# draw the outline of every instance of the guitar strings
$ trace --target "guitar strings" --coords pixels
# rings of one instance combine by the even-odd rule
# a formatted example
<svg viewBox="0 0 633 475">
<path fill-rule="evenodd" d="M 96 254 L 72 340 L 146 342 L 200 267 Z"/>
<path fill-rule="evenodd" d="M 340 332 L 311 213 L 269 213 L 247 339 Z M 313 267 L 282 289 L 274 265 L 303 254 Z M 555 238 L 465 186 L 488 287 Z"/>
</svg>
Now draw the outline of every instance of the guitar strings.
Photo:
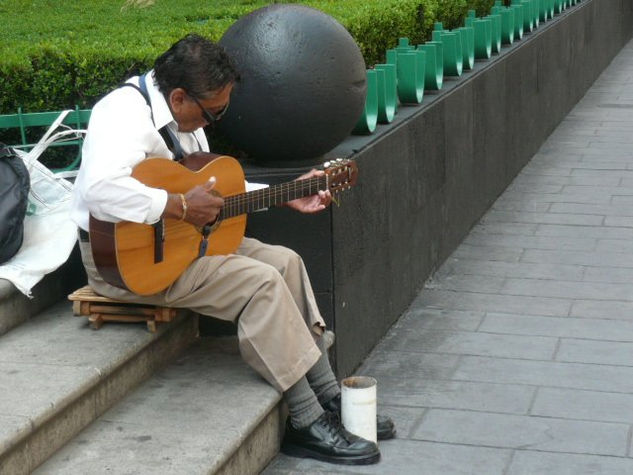
<svg viewBox="0 0 633 475">
<path fill-rule="evenodd" d="M 323 176 L 276 185 L 262 189 L 227 197 L 223 208 L 221 214 L 224 219 L 242 214 L 246 212 L 274 205 L 284 201 L 291 201 L 290 197 L 293 193 L 292 199 L 295 199 L 313 194 L 312 190 L 313 186 L 317 192 L 327 184 L 327 178 Z"/>
</svg>

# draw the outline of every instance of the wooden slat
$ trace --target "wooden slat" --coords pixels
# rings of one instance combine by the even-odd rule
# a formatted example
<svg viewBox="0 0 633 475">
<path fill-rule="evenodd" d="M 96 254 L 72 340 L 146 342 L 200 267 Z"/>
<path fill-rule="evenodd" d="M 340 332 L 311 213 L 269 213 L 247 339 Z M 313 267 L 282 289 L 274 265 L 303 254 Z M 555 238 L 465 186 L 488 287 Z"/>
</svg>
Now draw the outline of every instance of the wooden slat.
<svg viewBox="0 0 633 475">
<path fill-rule="evenodd" d="M 73 301 L 73 315 L 78 316 L 87 316 L 93 328 L 98 330 L 106 321 L 125 322 L 146 322 L 149 331 L 155 332 L 157 322 L 170 322 L 177 314 L 177 309 L 166 307 L 123 302 L 96 294 L 90 286 L 84 286 L 68 296 L 69 300 Z"/>
</svg>

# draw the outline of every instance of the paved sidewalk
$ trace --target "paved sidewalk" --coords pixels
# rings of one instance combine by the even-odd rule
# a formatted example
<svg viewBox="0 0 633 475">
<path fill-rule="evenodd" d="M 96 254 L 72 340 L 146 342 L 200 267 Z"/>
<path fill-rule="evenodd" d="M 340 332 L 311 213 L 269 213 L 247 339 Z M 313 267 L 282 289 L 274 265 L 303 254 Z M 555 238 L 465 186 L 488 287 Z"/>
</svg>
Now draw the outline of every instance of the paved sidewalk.
<svg viewBox="0 0 633 475">
<path fill-rule="evenodd" d="M 268 475 L 295 473 L 452 474 L 633 474 L 633 41 L 628 44 L 434 277 L 357 373 L 378 377 L 381 411 L 395 417 L 400 437 L 381 443 L 382 462 L 371 467 L 344 467 L 278 455 L 264 473 Z"/>
</svg>

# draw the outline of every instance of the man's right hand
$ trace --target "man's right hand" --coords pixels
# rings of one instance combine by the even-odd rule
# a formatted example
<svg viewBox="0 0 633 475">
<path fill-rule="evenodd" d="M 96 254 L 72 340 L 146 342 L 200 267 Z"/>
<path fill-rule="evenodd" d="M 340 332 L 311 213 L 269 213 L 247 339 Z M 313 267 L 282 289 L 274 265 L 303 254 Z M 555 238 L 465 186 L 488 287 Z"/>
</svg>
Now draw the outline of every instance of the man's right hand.
<svg viewBox="0 0 633 475">
<path fill-rule="evenodd" d="M 186 205 L 185 221 L 195 226 L 200 227 L 216 221 L 221 210 L 224 204 L 224 199 L 214 190 L 215 182 L 215 177 L 211 177 L 208 181 L 201 185 L 196 186 L 184 194 Z M 181 219 L 184 211 L 182 200 L 179 194 L 169 194 L 167 204 L 162 217 L 166 218 Z"/>
<path fill-rule="evenodd" d="M 202 185 L 198 185 L 185 194 L 185 198 L 187 203 L 187 209 L 185 221 L 199 227 L 215 222 L 224 204 L 224 199 L 214 189 L 216 178 L 212 176 L 207 182 Z"/>
</svg>

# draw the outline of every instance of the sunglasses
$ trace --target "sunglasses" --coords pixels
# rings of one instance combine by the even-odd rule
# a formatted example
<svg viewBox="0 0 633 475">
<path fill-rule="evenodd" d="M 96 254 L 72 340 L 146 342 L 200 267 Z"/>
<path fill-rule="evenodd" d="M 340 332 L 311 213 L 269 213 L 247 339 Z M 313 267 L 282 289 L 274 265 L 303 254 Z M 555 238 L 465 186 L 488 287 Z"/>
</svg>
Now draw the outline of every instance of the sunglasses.
<svg viewBox="0 0 633 475">
<path fill-rule="evenodd" d="M 208 110 L 204 108 L 197 98 L 193 96 L 188 96 L 196 103 L 200 109 L 203 117 L 208 123 L 212 123 L 220 120 L 227 111 L 229 106 L 229 102 L 227 102 L 223 108 L 218 113 L 213 113 Z"/>
</svg>

